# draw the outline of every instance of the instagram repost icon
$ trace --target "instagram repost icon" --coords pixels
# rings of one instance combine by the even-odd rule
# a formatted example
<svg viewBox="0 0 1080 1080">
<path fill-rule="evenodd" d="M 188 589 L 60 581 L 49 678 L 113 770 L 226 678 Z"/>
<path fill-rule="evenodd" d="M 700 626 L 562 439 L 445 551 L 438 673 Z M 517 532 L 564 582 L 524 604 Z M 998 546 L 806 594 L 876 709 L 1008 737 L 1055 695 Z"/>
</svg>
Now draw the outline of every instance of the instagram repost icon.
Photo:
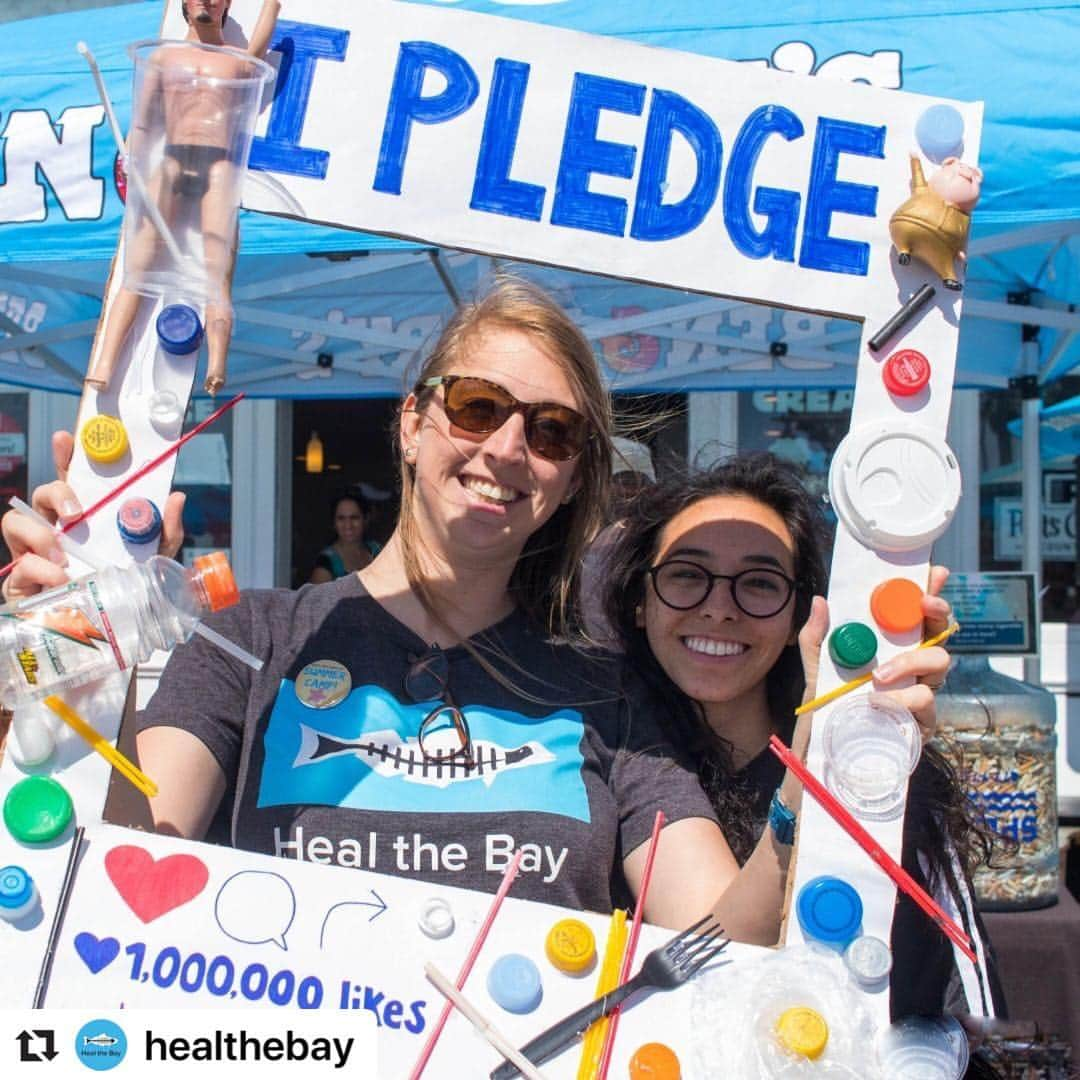
<svg viewBox="0 0 1080 1080">
<path fill-rule="evenodd" d="M 89 1069 L 96 1071 L 106 1071 L 115 1068 L 125 1057 L 127 1050 L 127 1038 L 123 1030 L 114 1022 L 103 1019 L 97 1019 L 86 1024 L 79 1030 L 75 1040 L 75 1050 L 78 1060 Z"/>
</svg>

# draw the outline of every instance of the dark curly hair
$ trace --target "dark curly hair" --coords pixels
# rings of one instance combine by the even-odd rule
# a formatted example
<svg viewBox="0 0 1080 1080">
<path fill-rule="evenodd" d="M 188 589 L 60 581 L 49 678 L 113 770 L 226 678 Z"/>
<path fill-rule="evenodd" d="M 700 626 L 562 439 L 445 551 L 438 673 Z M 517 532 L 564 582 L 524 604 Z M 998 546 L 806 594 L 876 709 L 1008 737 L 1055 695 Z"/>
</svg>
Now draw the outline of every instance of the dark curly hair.
<svg viewBox="0 0 1080 1080">
<path fill-rule="evenodd" d="M 827 592 L 829 533 L 820 502 L 808 491 L 796 467 L 767 453 L 742 453 L 645 490 L 628 509 L 619 538 L 611 554 L 604 598 L 605 615 L 632 668 L 664 704 L 671 734 L 695 758 L 703 785 L 716 809 L 726 837 L 740 864 L 748 858 L 758 840 L 753 796 L 734 769 L 730 744 L 708 726 L 702 706 L 682 693 L 654 657 L 643 628 L 638 626 L 638 611 L 645 600 L 648 571 L 654 561 L 662 529 L 680 512 L 707 497 L 726 495 L 751 498 L 779 514 L 793 539 L 795 591 L 793 625 L 800 628 L 808 617 L 813 596 Z M 986 833 L 975 823 L 953 765 L 933 746 L 924 749 L 909 795 L 921 812 L 906 815 L 905 833 L 916 849 L 929 855 L 932 879 L 941 874 L 954 892 L 957 887 L 945 852 L 946 836 L 951 837 L 966 870 L 987 856 Z M 787 645 L 766 677 L 767 700 L 775 731 L 789 743 L 794 729 L 794 710 L 803 696 L 805 681 L 798 645 Z"/>
</svg>

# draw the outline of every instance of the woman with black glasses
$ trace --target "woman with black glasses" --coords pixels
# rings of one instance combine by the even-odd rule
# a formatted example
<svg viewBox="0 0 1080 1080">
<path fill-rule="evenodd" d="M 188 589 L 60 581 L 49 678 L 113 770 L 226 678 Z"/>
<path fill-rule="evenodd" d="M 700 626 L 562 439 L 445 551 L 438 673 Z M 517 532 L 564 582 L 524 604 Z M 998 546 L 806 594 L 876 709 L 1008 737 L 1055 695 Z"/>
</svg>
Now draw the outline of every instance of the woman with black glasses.
<svg viewBox="0 0 1080 1080">
<path fill-rule="evenodd" d="M 772 734 L 800 746 L 808 736 L 793 716 L 806 686 L 802 648 L 810 670 L 827 625 L 825 554 L 828 548 L 821 511 L 793 468 L 768 454 L 744 454 L 692 475 L 651 488 L 632 504 L 610 564 L 605 612 L 630 665 L 665 703 L 667 733 L 694 758 L 726 838 L 741 866 L 759 857 L 759 849 L 788 845 L 800 795 L 767 745 Z M 903 865 L 922 884 L 947 892 L 962 912 L 971 895 L 966 875 L 987 850 L 951 767 L 933 747 L 925 747 L 911 784 L 904 828 Z M 900 894 L 893 926 L 893 1015 L 938 1014 L 966 990 L 968 1011 L 982 1012 L 990 988 L 975 976 L 960 989 L 950 945 L 908 896 Z M 925 681 L 895 694 L 917 714 L 926 709 L 948 663 L 941 649 L 925 649 L 890 662 Z M 928 596 L 923 603 L 929 634 L 944 624 L 949 608 L 938 596 Z M 930 593 L 938 592 L 946 575 L 935 568 Z"/>
</svg>

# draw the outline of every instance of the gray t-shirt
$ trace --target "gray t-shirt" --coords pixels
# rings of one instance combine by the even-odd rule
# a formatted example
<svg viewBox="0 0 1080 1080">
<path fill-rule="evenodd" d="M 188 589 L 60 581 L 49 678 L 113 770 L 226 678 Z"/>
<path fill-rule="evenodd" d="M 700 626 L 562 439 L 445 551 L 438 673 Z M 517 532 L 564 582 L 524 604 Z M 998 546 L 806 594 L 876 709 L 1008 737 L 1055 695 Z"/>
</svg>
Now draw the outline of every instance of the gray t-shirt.
<svg viewBox="0 0 1080 1080">
<path fill-rule="evenodd" d="M 420 725 L 439 701 L 415 702 L 403 689 L 406 671 L 429 647 L 369 596 L 356 575 L 301 589 L 245 592 L 236 606 L 211 618 L 211 626 L 266 661 L 257 673 L 198 637 L 175 651 L 139 724 L 140 730 L 160 725 L 183 728 L 198 737 L 219 761 L 229 782 L 232 843 L 244 849 L 360 868 L 493 892 L 516 846 L 525 848 L 517 896 L 589 910 L 608 911 L 623 856 L 647 840 L 658 808 L 669 822 L 689 817 L 716 818 L 691 769 L 676 758 L 639 691 L 625 692 L 618 660 L 547 641 L 517 612 L 474 640 L 490 664 L 535 702 L 497 681 L 461 645 L 447 650 L 450 695 L 466 715 L 479 764 L 470 769 L 425 764 L 416 741 Z"/>
</svg>

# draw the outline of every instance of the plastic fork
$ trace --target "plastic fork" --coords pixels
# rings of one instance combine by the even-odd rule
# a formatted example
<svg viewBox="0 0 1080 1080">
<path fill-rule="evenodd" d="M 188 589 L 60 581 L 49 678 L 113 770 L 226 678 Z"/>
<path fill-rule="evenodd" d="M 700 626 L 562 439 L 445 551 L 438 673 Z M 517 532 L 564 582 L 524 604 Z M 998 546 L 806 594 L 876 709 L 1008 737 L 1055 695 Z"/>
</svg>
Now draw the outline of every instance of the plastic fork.
<svg viewBox="0 0 1080 1080">
<path fill-rule="evenodd" d="M 647 955 L 638 974 L 614 990 L 596 999 L 551 1027 L 520 1049 L 521 1053 L 536 1065 L 542 1064 L 584 1033 L 593 1022 L 609 1014 L 630 996 L 644 989 L 671 990 L 685 983 L 721 952 L 730 942 L 722 937 L 723 931 L 709 914 Z M 505 1061 L 490 1073 L 491 1080 L 508 1080 L 521 1075 L 518 1069 L 509 1061 Z"/>
</svg>

